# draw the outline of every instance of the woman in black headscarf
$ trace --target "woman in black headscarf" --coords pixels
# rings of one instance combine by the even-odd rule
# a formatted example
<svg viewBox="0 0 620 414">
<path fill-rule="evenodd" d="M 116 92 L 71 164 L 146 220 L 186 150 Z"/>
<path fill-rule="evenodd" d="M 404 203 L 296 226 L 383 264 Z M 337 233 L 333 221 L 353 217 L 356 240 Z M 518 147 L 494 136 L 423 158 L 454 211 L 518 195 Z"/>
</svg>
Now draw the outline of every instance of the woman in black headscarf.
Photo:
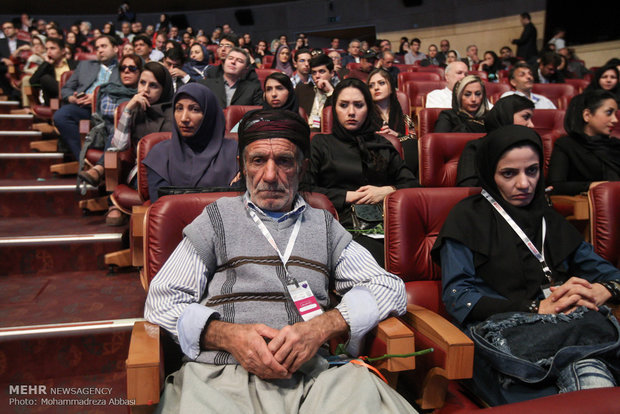
<svg viewBox="0 0 620 414">
<path fill-rule="evenodd" d="M 126 105 L 114 133 L 111 146 L 121 151 L 131 147 L 135 150 L 138 142 L 141 138 L 151 133 L 172 131 L 173 126 L 172 111 L 172 102 L 173 90 L 172 79 L 167 69 L 161 64 L 157 62 L 148 62 L 144 66 L 138 82 L 138 92 Z M 106 224 L 113 226 L 118 226 L 124 224 L 127 218 L 117 206 L 111 206 L 106 216 Z M 129 174 L 127 181 L 131 187 L 137 188 L 137 166 L 134 167 Z"/>
<path fill-rule="evenodd" d="M 189 54 L 188 52 L 189 60 L 184 65 L 182 70 L 189 75 L 191 79 L 197 81 L 205 78 L 206 73 L 209 66 L 209 52 L 206 47 L 198 43 L 194 43 L 189 49 Z"/>
<path fill-rule="evenodd" d="M 264 90 L 263 109 L 276 109 L 289 110 L 296 113 L 299 111 L 299 107 L 293 85 L 289 77 L 281 72 L 275 72 L 266 77 L 263 90 Z"/>
<path fill-rule="evenodd" d="M 617 103 L 620 104 L 620 73 L 616 65 L 608 62 L 603 66 L 597 69 L 591 82 L 585 90 L 585 92 L 597 90 L 606 90 L 613 94 Z"/>
<path fill-rule="evenodd" d="M 394 147 L 387 139 L 374 133 L 380 129 L 381 122 L 374 106 L 370 92 L 365 84 L 357 79 L 350 78 L 342 81 L 336 86 L 332 98 L 332 114 L 334 123 L 331 135 L 316 135 L 311 142 L 311 156 L 309 174 L 313 186 L 316 191 L 326 194 L 338 211 L 340 221 L 346 229 L 353 229 L 352 205 L 381 205 L 385 196 L 399 188 L 415 187 L 419 184 L 413 173 L 407 168 Z M 361 244 L 368 248 L 380 264 L 384 263 L 383 243 L 356 233 L 354 237 Z"/>
<path fill-rule="evenodd" d="M 389 134 L 399 139 L 403 148 L 405 164 L 416 175 L 419 169 L 418 152 L 418 142 L 413 121 L 410 116 L 404 114 L 397 97 L 396 90 L 392 82 L 392 79 L 388 72 L 381 68 L 378 68 L 369 73 L 367 83 L 372 95 L 375 106 L 383 122 L 381 128 L 378 132 L 382 134 Z"/>
<path fill-rule="evenodd" d="M 620 140 L 610 136 L 610 132 L 618 121 L 616 114 L 618 107 L 614 97 L 610 92 L 602 90 L 595 90 L 578 95 L 571 100 L 564 119 L 565 129 L 568 135 L 559 139 L 555 142 L 549 165 L 549 180 L 554 189 L 554 194 L 573 195 L 588 191 L 592 183 L 600 181 L 620 181 Z"/>
<path fill-rule="evenodd" d="M 600 317 L 613 334 L 592 332 L 594 339 L 581 335 L 597 347 L 598 341 L 610 341 L 617 350 L 618 338 L 612 338 L 618 323 L 607 319 L 606 311 L 592 313 L 610 299 L 619 300 L 620 270 L 594 253 L 591 245 L 585 242 L 577 230 L 547 204 L 544 193 L 542 142 L 536 132 L 526 127 L 514 125 L 497 129 L 484 140 L 477 154 L 477 165 L 483 191 L 458 203 L 449 214 L 432 250 L 433 257 L 442 267 L 443 300 L 447 310 L 476 342 L 476 353 L 473 382 L 476 389 L 493 406 L 573 390 L 578 379 L 565 377 L 579 369 L 573 364 L 586 354 L 580 337 L 570 353 L 554 359 L 544 356 L 532 361 L 526 354 L 537 355 L 552 350 L 551 355 L 567 346 L 568 339 L 554 336 L 564 321 L 575 319 L 585 322 Z M 486 351 L 497 345 L 488 337 L 478 335 L 483 331 L 510 347 L 510 351 L 499 350 L 493 359 Z M 598 359 L 587 359 L 599 369 L 601 376 L 612 376 Z M 529 335 L 518 337 L 522 325 Z M 520 376 L 514 374 L 513 369 L 523 369 Z M 549 322 L 541 327 L 538 321 Z M 512 332 L 507 326 L 516 327 Z"/>
<path fill-rule="evenodd" d="M 534 109 L 534 103 L 530 100 L 524 97 L 517 95 L 510 95 L 497 101 L 494 107 L 489 111 L 485 117 L 485 127 L 488 134 L 502 126 L 511 125 L 520 125 L 533 128 L 532 118 Z M 476 169 L 476 153 L 486 136 L 476 140 L 469 141 L 464 148 L 459 159 L 457 170 L 457 176 L 456 180 L 457 186 L 470 187 L 481 186 Z"/>
<path fill-rule="evenodd" d="M 166 186 L 181 187 L 228 187 L 238 170 L 236 161 L 237 149 L 237 141 L 224 139 L 225 121 L 223 113 L 214 94 L 204 85 L 197 83 L 190 83 L 181 87 L 174 96 L 173 105 L 175 122 L 171 139 L 157 144 L 149 153 L 143 162 L 146 166 L 150 200 L 154 203 L 158 198 L 158 188 Z"/>
<path fill-rule="evenodd" d="M 452 109 L 446 109 L 439 114 L 437 121 L 435 125 L 434 132 L 461 132 L 472 133 L 485 132 L 484 121 L 484 117 L 488 111 L 488 104 L 484 84 L 479 77 L 472 75 L 468 75 L 456 83 L 453 89 Z"/>
</svg>

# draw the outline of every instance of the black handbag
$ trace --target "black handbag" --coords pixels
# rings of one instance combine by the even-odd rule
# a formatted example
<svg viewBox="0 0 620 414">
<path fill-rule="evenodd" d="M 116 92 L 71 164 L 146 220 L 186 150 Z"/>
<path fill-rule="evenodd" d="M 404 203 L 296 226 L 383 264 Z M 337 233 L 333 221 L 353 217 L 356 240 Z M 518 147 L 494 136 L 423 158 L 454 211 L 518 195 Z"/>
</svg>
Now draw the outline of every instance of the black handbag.
<svg viewBox="0 0 620 414">
<path fill-rule="evenodd" d="M 353 226 L 353 230 L 360 231 L 369 230 L 383 224 L 383 204 L 353 204 L 351 207 L 351 214 Z"/>
</svg>

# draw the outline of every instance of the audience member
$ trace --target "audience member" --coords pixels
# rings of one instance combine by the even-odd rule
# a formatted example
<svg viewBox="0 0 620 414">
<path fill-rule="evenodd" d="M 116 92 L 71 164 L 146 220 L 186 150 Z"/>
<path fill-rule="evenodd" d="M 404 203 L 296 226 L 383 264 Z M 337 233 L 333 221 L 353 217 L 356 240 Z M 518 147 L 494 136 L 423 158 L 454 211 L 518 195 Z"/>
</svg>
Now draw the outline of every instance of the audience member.
<svg viewBox="0 0 620 414">
<path fill-rule="evenodd" d="M 294 68 L 292 62 L 290 49 L 288 45 L 280 45 L 277 49 L 274 55 L 274 59 L 272 64 L 272 68 L 284 73 L 289 77 L 293 76 Z"/>
<path fill-rule="evenodd" d="M 454 50 L 450 50 L 449 52 L 448 50 L 447 56 L 445 61 L 445 65 L 447 65 L 453 62 L 460 61 L 459 57 L 458 52 Z"/>
<path fill-rule="evenodd" d="M 538 54 L 536 43 L 537 41 L 537 30 L 531 21 L 530 13 L 525 12 L 520 15 L 521 23 L 523 26 L 523 30 L 520 38 L 512 40 L 512 43 L 517 45 L 517 56 L 525 60 L 530 64 L 533 64 Z"/>
<path fill-rule="evenodd" d="M 421 67 L 422 66 L 439 66 L 443 63 L 439 60 L 437 47 L 435 44 L 431 44 L 428 48 L 428 53 L 427 57 L 420 62 Z"/>
<path fill-rule="evenodd" d="M 343 67 L 346 67 L 348 63 L 359 63 L 363 51 L 361 48 L 361 43 L 358 39 L 354 39 L 349 42 L 348 50 L 347 48 L 347 54 L 343 55 L 342 61 Z"/>
<path fill-rule="evenodd" d="M 320 131 L 323 107 L 331 105 L 331 98 L 334 88 L 331 82 L 333 75 L 333 62 L 329 57 L 323 54 L 320 54 L 310 59 L 310 67 L 313 84 L 298 84 L 295 88 L 295 93 L 299 102 L 299 106 L 302 107 L 308 116 L 308 122 L 312 131 Z"/>
<path fill-rule="evenodd" d="M 368 85 L 376 109 L 382 121 L 382 126 L 377 132 L 380 134 L 388 134 L 399 139 L 403 150 L 405 163 L 412 173 L 417 176 L 419 171 L 418 150 L 418 142 L 413 121 L 409 115 L 404 113 L 397 97 L 396 88 L 392 78 L 384 69 L 379 68 L 372 71 L 368 79 Z"/>
<path fill-rule="evenodd" d="M 158 190 L 162 187 L 228 187 L 237 173 L 236 157 L 237 153 L 236 140 L 224 139 L 225 125 L 224 116 L 215 96 L 207 87 L 198 83 L 192 83 L 180 87 L 173 99 L 173 107 L 174 125 L 171 139 L 161 142 L 153 147 L 143 162 L 147 169 L 147 175 L 150 201 L 155 202 L 159 197 Z"/>
<path fill-rule="evenodd" d="M 489 109 L 484 83 L 479 77 L 472 75 L 468 75 L 456 83 L 453 89 L 452 105 L 452 109 L 446 109 L 440 113 L 433 132 L 459 132 L 476 133 L 485 132 L 484 122 L 484 118 Z"/>
<path fill-rule="evenodd" d="M 60 133 L 60 138 L 69 148 L 75 159 L 79 158 L 81 143 L 79 128 L 79 120 L 90 118 L 93 93 L 97 86 L 110 82 L 120 83 L 117 58 L 118 50 L 112 37 L 106 36 L 101 36 L 95 41 L 97 60 L 87 61 L 81 61 L 77 66 L 73 74 L 62 88 L 61 97 L 64 103 L 54 115 L 54 123 Z"/>
<path fill-rule="evenodd" d="M 487 134 L 489 134 L 503 126 L 512 125 L 522 125 L 530 128 L 534 128 L 532 121 L 534 106 L 532 101 L 519 95 L 511 95 L 504 98 L 499 99 L 494 106 L 487 114 L 485 118 L 485 127 Z M 479 187 L 481 183 L 478 177 L 476 166 L 476 155 L 478 150 L 488 135 L 483 138 L 469 141 L 465 146 L 458 162 L 457 170 L 456 185 L 464 187 Z"/>
<path fill-rule="evenodd" d="M 449 63 L 445 69 L 446 87 L 442 89 L 436 89 L 427 94 L 425 108 L 452 108 L 452 91 L 456 83 L 465 77 L 468 69 L 466 64 L 460 61 L 454 61 L 456 62 Z"/>
<path fill-rule="evenodd" d="M 564 78 L 557 70 L 557 69 L 561 62 L 559 55 L 553 52 L 545 52 L 540 58 L 537 66 L 532 67 L 533 78 L 535 83 L 564 83 Z"/>
<path fill-rule="evenodd" d="M 368 411 L 386 413 L 415 413 L 401 396 L 367 370 L 350 364 L 328 370 L 320 347 L 328 340 L 349 332 L 348 352 L 357 356 L 361 338 L 382 319 L 391 314 L 404 314 L 406 299 L 402 281 L 379 268 L 374 261 L 327 212 L 311 208 L 297 193 L 305 168 L 310 147 L 308 127 L 299 116 L 287 111 L 258 111 L 245 119 L 240 128 L 239 147 L 240 162 L 248 191 L 243 197 L 224 197 L 207 207 L 205 212 L 186 228 L 183 240 L 151 283 L 145 313 L 147 319 L 162 326 L 176 338 L 188 360 L 169 378 L 160 403 L 165 411 L 178 412 L 188 405 L 195 411 L 216 412 L 225 406 L 225 411 L 252 412 L 285 412 Z M 281 246 L 293 231 L 300 234 L 292 251 L 296 262 L 302 264 L 290 269 L 297 279 L 307 281 L 324 312 L 313 318 L 302 318 L 286 299 L 286 278 L 276 279 L 277 287 L 272 289 L 274 274 L 287 274 L 285 264 L 261 260 L 274 252 L 265 239 L 264 234 Z M 249 262 L 235 267 L 236 277 L 232 284 L 226 277 L 231 271 L 215 265 L 243 255 Z M 330 308 L 329 292 L 332 288 L 343 297 L 334 310 Z M 213 301 L 225 285 L 230 285 L 228 302 Z M 233 310 L 224 323 L 219 315 L 229 308 Z M 278 192 L 264 192 L 261 188 L 278 188 Z M 326 277 L 335 283 L 331 288 L 325 283 Z M 265 294 L 272 299 L 255 301 Z M 365 272 L 351 271 L 361 266 Z"/>
<path fill-rule="evenodd" d="M 594 253 L 592 246 L 585 242 L 575 227 L 548 205 L 543 174 L 543 145 L 535 130 L 517 125 L 501 127 L 489 135 L 478 152 L 477 163 L 483 192 L 460 201 L 449 214 L 430 253 L 442 271 L 442 297 L 446 308 L 461 329 L 466 330 L 473 338 L 476 355 L 471 386 L 475 393 L 492 406 L 510 403 L 587 388 L 616 386 L 611 371 L 617 372 L 618 324 L 607 318 L 611 312 L 601 306 L 610 299 L 616 300 L 620 270 Z"/>
<path fill-rule="evenodd" d="M 607 90 L 593 90 L 574 97 L 569 104 L 564 120 L 564 127 L 568 135 L 557 140 L 554 144 L 549 166 L 549 180 L 556 194 L 573 195 L 586 192 L 599 181 L 620 181 L 620 140 L 609 136 L 611 131 L 618 121 L 616 114 L 618 107 L 615 96 Z"/>
<path fill-rule="evenodd" d="M 161 60 L 163 57 L 163 53 L 156 49 L 152 49 L 152 44 L 151 40 L 147 35 L 143 34 L 136 34 L 133 39 L 134 52 L 143 59 L 144 62 L 157 61 Z M 159 59 L 152 59 L 152 56 L 159 57 Z"/>
<path fill-rule="evenodd" d="M 379 55 L 379 59 L 377 65 L 377 66 L 385 71 L 390 75 L 391 79 L 391 84 L 398 88 L 398 75 L 400 72 L 399 68 L 394 65 L 395 56 L 393 52 L 389 51 L 384 51 Z"/>
<path fill-rule="evenodd" d="M 566 47 L 566 44 L 564 38 L 566 34 L 566 30 L 563 28 L 559 28 L 555 29 L 553 37 L 546 43 L 551 46 L 552 46 L 551 50 L 556 52 L 557 53 L 562 49 Z"/>
<path fill-rule="evenodd" d="M 599 90 L 601 89 L 609 92 L 614 95 L 616 102 L 620 105 L 620 94 L 619 71 L 616 65 L 611 64 L 607 64 L 597 69 L 592 80 L 586 89 L 586 91 Z"/>
<path fill-rule="evenodd" d="M 209 67 L 209 53 L 206 47 L 195 42 L 189 49 L 189 60 L 183 67 L 183 71 L 190 76 L 190 78 L 197 81 L 205 78 L 205 74 Z"/>
<path fill-rule="evenodd" d="M 509 81 L 511 85 L 516 90 L 503 93 L 501 98 L 514 94 L 517 94 L 525 97 L 533 101 L 536 109 L 556 109 L 556 106 L 547 98 L 541 95 L 535 94 L 531 92 L 533 87 L 534 81 L 530 67 L 525 62 L 519 62 L 509 71 Z"/>
<path fill-rule="evenodd" d="M 308 49 L 299 49 L 295 55 L 294 59 L 294 63 L 296 70 L 294 74 L 290 78 L 294 87 L 300 84 L 304 84 L 311 83 L 312 79 L 310 75 L 310 64 L 311 54 Z"/>
<path fill-rule="evenodd" d="M 466 57 L 461 60 L 468 66 L 468 70 L 477 70 L 480 63 L 480 59 L 478 56 L 478 47 L 475 45 L 469 45 L 466 49 Z"/>
<path fill-rule="evenodd" d="M 502 69 L 506 70 L 510 70 L 517 62 L 517 58 L 515 58 L 512 50 L 509 46 L 505 46 L 500 49 L 500 62 L 502 66 Z"/>
<path fill-rule="evenodd" d="M 327 50 L 337 50 L 340 48 L 339 45 L 340 41 L 339 38 L 335 37 L 331 39 L 330 44 L 330 48 Z"/>
<path fill-rule="evenodd" d="M 437 55 L 437 59 L 439 60 L 441 64 L 446 64 L 446 65 L 451 62 L 446 62 L 446 61 L 448 57 L 448 53 L 450 50 L 450 42 L 446 39 L 442 39 L 440 42 L 440 49 Z"/>
<path fill-rule="evenodd" d="M 244 74 L 248 70 L 250 62 L 250 56 L 246 51 L 237 47 L 233 47 L 228 53 L 225 60 L 222 64 L 222 71 L 220 76 L 212 78 L 208 78 L 198 81 L 209 87 L 218 99 L 221 108 L 225 108 L 231 105 L 262 105 L 262 92 L 259 81 L 243 79 Z"/>
<path fill-rule="evenodd" d="M 330 51 L 327 55 L 333 60 L 334 66 L 334 79 L 332 79 L 333 86 L 337 85 L 338 82 L 346 77 L 350 71 L 345 67 L 342 66 L 342 56 L 336 51 Z"/>
<path fill-rule="evenodd" d="M 409 65 L 415 64 L 415 62 L 424 60 L 427 56 L 425 54 L 419 51 L 421 46 L 421 41 L 417 38 L 413 38 L 410 43 L 410 48 L 409 52 L 405 56 L 405 64 L 411 64 Z"/>
<path fill-rule="evenodd" d="M 288 110 L 296 113 L 299 112 L 299 106 L 293 85 L 290 79 L 285 74 L 278 72 L 274 72 L 266 77 L 264 85 L 264 96 L 263 109 L 275 109 Z"/>
<path fill-rule="evenodd" d="M 182 86 L 192 81 L 192 77 L 182 69 L 184 65 L 184 55 L 181 47 L 176 43 L 173 48 L 168 49 L 164 54 L 163 64 L 171 75 L 173 84 L 173 91 L 175 92 Z"/>
<path fill-rule="evenodd" d="M 484 60 L 481 62 L 479 71 L 481 70 L 487 73 L 488 79 L 491 82 L 497 82 L 499 78 L 498 73 L 502 68 L 501 62 L 495 52 L 491 51 L 485 51 L 484 56 Z"/>
<path fill-rule="evenodd" d="M 577 58 L 573 49 L 563 48 L 558 50 L 558 54 L 566 59 L 566 65 L 565 72 L 568 74 L 564 77 L 572 78 L 583 79 L 589 72 L 587 68 L 585 67 L 584 62 Z"/>
<path fill-rule="evenodd" d="M 370 92 L 364 83 L 354 78 L 348 78 L 339 83 L 334 92 L 334 103 L 332 107 L 333 127 L 330 135 L 316 135 L 311 142 L 311 157 L 309 170 L 310 180 L 314 190 L 326 194 L 338 212 L 340 222 L 345 228 L 353 230 L 352 205 L 366 204 L 381 205 L 385 197 L 397 189 L 417 186 L 417 181 L 412 172 L 408 169 L 392 144 L 385 138 L 376 134 L 382 124 L 378 113 L 375 109 Z M 383 242 L 354 231 L 353 239 L 369 250 L 382 267 L 384 262 Z"/>
</svg>

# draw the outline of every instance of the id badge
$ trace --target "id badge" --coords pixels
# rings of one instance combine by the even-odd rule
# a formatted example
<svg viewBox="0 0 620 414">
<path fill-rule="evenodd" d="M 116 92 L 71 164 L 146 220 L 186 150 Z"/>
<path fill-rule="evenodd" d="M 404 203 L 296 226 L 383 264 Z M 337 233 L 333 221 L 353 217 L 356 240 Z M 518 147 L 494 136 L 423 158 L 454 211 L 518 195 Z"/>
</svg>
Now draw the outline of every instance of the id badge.
<svg viewBox="0 0 620 414">
<path fill-rule="evenodd" d="M 546 284 L 541 286 L 541 289 L 545 299 L 549 297 L 551 294 L 552 293 L 550 287 L 554 285 L 550 284 Z"/>
<path fill-rule="evenodd" d="M 290 284 L 286 286 L 294 303 L 299 313 L 305 322 L 313 318 L 322 314 L 323 312 L 314 295 L 311 290 L 307 281 L 303 281 L 297 284 Z"/>
<path fill-rule="evenodd" d="M 321 127 L 321 118 L 317 116 L 313 116 L 312 119 L 312 128 L 316 128 L 320 129 Z"/>
</svg>

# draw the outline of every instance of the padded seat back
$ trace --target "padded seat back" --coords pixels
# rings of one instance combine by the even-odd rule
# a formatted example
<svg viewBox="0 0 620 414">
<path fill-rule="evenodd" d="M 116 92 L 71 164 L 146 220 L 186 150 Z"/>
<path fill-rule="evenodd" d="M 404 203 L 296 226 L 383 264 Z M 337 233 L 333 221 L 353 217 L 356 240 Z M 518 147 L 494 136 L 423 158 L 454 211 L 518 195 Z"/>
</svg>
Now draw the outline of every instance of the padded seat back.
<svg viewBox="0 0 620 414">
<path fill-rule="evenodd" d="M 247 112 L 258 109 L 262 109 L 262 106 L 254 105 L 231 105 L 224 109 L 225 121 L 225 131 L 230 132 L 233 127 L 240 121 Z"/>
<path fill-rule="evenodd" d="M 606 182 L 593 187 L 588 194 L 590 206 L 591 241 L 597 254 L 609 261 L 620 269 L 620 182 Z"/>
<path fill-rule="evenodd" d="M 144 252 L 145 262 L 144 272 L 146 281 L 150 282 L 182 239 L 182 229 L 192 222 L 204 209 L 207 205 L 222 197 L 235 197 L 242 194 L 242 192 L 231 191 L 227 192 L 199 193 L 174 195 L 161 197 L 148 209 L 145 221 Z M 337 220 L 338 216 L 334 207 L 325 195 L 318 193 L 303 193 L 304 197 L 313 208 L 327 209 Z"/>
<path fill-rule="evenodd" d="M 430 252 L 437 236 L 449 212 L 462 199 L 480 192 L 479 188 L 454 187 L 450 188 L 415 188 L 398 190 L 385 197 L 384 204 L 385 251 L 385 269 L 400 277 L 406 284 L 408 303 L 422 306 L 445 316 L 446 312 L 441 297 L 441 270 L 431 259 Z"/>
<path fill-rule="evenodd" d="M 456 178 L 458 162 L 462 152 L 467 142 L 483 137 L 486 134 L 458 133 L 430 133 L 421 136 L 419 139 L 420 176 L 419 177 L 420 185 L 424 187 L 452 187 L 456 186 Z"/>
<path fill-rule="evenodd" d="M 273 64 L 274 56 L 272 55 L 266 55 L 262 57 L 262 61 L 263 69 L 266 69 L 271 68 L 272 64 Z"/>
<path fill-rule="evenodd" d="M 564 83 L 572 85 L 575 89 L 577 94 L 581 94 L 589 84 L 590 82 L 589 80 L 583 79 L 573 79 L 567 78 Z"/>
<path fill-rule="evenodd" d="M 430 65 L 432 66 L 418 66 L 417 68 L 417 72 L 426 72 L 435 73 L 439 75 L 440 75 L 441 80 L 445 80 L 445 72 L 444 68 L 437 66 L 436 66 Z"/>
<path fill-rule="evenodd" d="M 502 94 L 511 90 L 510 84 L 502 83 L 484 82 L 487 97 L 491 103 L 495 104 L 500 98 Z"/>
<path fill-rule="evenodd" d="M 422 68 L 418 68 L 418 70 L 413 72 L 400 72 L 398 75 L 398 85 L 404 85 L 408 81 L 441 81 L 443 80 L 441 75 L 437 73 L 433 72 L 421 72 L 420 69 Z"/>
<path fill-rule="evenodd" d="M 414 115 L 414 108 L 418 107 L 419 108 L 425 107 L 426 95 L 432 91 L 438 89 L 444 89 L 446 86 L 446 81 L 408 81 L 404 83 L 399 83 L 399 89 L 404 91 L 409 98 L 412 111 L 410 112 Z"/>
<path fill-rule="evenodd" d="M 155 132 L 147 135 L 140 139 L 137 146 L 137 154 L 138 172 L 137 176 L 138 182 L 138 190 L 140 197 L 143 201 L 149 200 L 148 184 L 147 177 L 147 169 L 142 162 L 153 147 L 164 140 L 170 140 L 172 133 L 170 132 Z"/>
<path fill-rule="evenodd" d="M 260 69 L 255 69 L 256 74 L 257 74 L 260 85 L 263 91 L 264 91 L 264 87 L 265 79 L 271 74 L 275 72 L 279 72 L 279 70 L 275 69 L 266 68 L 262 68 Z"/>
<path fill-rule="evenodd" d="M 447 108 L 425 108 L 420 111 L 418 115 L 419 121 L 419 138 L 429 133 L 433 133 L 439 114 Z"/>
<path fill-rule="evenodd" d="M 566 109 L 572 97 L 577 94 L 574 86 L 566 83 L 545 84 L 535 83 L 532 89 L 532 93 L 543 95 L 552 101 L 558 109 Z"/>
<path fill-rule="evenodd" d="M 397 89 L 396 94 L 396 95 L 402 110 L 405 115 L 411 115 L 410 109 L 410 102 L 408 97 L 407 94 Z"/>
</svg>

